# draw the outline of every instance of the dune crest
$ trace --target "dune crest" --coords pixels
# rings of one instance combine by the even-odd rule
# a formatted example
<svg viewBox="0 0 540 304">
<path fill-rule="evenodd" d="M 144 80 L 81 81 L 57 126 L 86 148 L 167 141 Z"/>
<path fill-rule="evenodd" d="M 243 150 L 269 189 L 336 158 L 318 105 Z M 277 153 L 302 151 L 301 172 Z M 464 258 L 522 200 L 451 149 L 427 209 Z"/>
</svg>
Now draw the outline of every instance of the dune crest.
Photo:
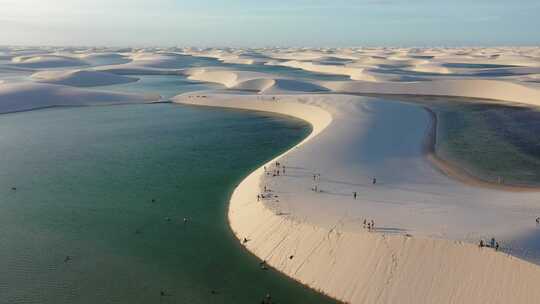
<svg viewBox="0 0 540 304">
<path fill-rule="evenodd" d="M 79 87 L 85 87 L 102 86 L 127 83 L 138 81 L 138 78 L 122 76 L 104 72 L 85 70 L 69 70 L 67 71 L 45 71 L 36 73 L 32 75 L 33 79 L 39 82 L 45 83 L 65 85 Z"/>
<path fill-rule="evenodd" d="M 57 106 L 77 106 L 100 105 L 118 104 L 139 103 L 146 103 L 159 100 L 161 96 L 153 95 L 141 95 L 89 90 L 82 89 L 59 85 L 34 83 L 24 83 L 20 84 L 6 84 L 0 85 L 0 113 L 4 113 L 24 111 Z"/>
</svg>

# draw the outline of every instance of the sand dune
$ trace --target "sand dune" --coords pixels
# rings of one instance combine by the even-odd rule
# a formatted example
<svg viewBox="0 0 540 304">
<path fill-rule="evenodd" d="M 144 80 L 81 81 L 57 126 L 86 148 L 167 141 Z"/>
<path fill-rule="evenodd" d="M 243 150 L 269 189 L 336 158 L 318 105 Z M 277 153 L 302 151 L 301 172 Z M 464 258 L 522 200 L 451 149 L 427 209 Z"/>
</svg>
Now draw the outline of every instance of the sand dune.
<svg viewBox="0 0 540 304">
<path fill-rule="evenodd" d="M 422 82 L 403 83 L 373 82 L 327 82 L 322 85 L 333 91 L 337 92 L 361 94 L 363 93 L 388 94 L 421 95 L 442 96 L 453 96 L 506 101 L 537 106 L 540 105 L 540 91 L 516 83 L 494 80 L 480 80 L 474 79 L 468 80 L 461 79 L 457 80 L 437 80 Z"/>
<path fill-rule="evenodd" d="M 12 59 L 13 65 L 20 67 L 31 68 L 43 69 L 48 68 L 58 68 L 80 66 L 84 66 L 89 64 L 81 59 L 72 57 L 56 55 L 40 55 L 38 56 L 24 56 L 16 57 Z"/>
<path fill-rule="evenodd" d="M 115 64 L 99 66 L 94 70 L 122 75 L 184 75 L 187 65 L 186 60 L 188 56 L 172 53 L 160 53 L 136 52 L 129 57 L 131 61 L 123 64 Z"/>
<path fill-rule="evenodd" d="M 332 74 L 345 75 L 351 77 L 351 79 L 356 80 L 375 81 L 376 79 L 372 76 L 365 74 L 363 68 L 351 68 L 346 66 L 336 65 L 338 66 L 328 65 L 320 65 L 314 64 L 310 62 L 289 61 L 280 64 L 280 65 L 290 67 L 303 69 L 309 71 L 323 73 Z"/>
<path fill-rule="evenodd" d="M 17 112 L 56 106 L 71 106 L 94 105 L 118 104 L 137 103 L 144 103 L 159 100 L 160 97 L 155 95 L 140 95 L 78 89 L 66 86 L 48 84 L 28 83 L 20 84 L 6 84 L 0 85 L 0 113 Z"/>
<path fill-rule="evenodd" d="M 540 295 L 536 283 L 540 278 L 540 267 L 492 250 L 456 240 L 426 238 L 422 236 L 443 228 L 447 237 L 463 226 L 473 230 L 494 228 L 492 222 L 502 223 L 490 215 L 500 215 L 509 225 L 498 231 L 506 230 L 518 223 L 526 224 L 534 199 L 526 206 L 506 206 L 501 192 L 475 189 L 448 180 L 437 171 L 421 164 L 421 144 L 409 138 L 388 145 L 376 142 L 384 133 L 373 119 L 394 119 L 401 116 L 402 121 L 422 125 L 422 111 L 400 109 L 398 116 L 386 118 L 386 106 L 345 96 L 280 96 L 279 100 L 232 95 L 211 95 L 206 98 L 191 98 L 187 95 L 175 97 L 175 102 L 276 112 L 301 118 L 313 124 L 313 133 L 296 147 L 276 159 L 285 164 L 290 172 L 282 177 L 267 177 L 261 168 L 249 175 L 236 189 L 231 199 L 229 213 L 230 226 L 240 240 L 247 238 L 246 247 L 269 264 L 290 276 L 312 287 L 349 303 L 534 303 Z M 365 217 L 377 219 L 379 233 L 370 233 L 363 229 L 361 222 Z M 449 214 L 462 207 L 470 218 L 447 227 L 443 219 L 462 220 L 460 216 Z M 310 191 L 313 182 L 310 175 L 322 172 L 321 193 Z M 384 178 L 380 188 L 368 190 L 371 173 Z M 256 196 L 263 191 L 263 185 L 271 188 L 273 198 L 258 202 Z M 369 147 L 358 150 L 366 142 L 356 141 L 363 138 L 380 147 L 370 155 Z M 418 168 L 428 174 L 420 174 L 426 181 L 412 181 Z M 444 197 L 443 188 L 455 194 L 462 193 L 464 197 Z M 396 127 L 407 133 L 411 127 L 398 122 Z M 421 141 L 424 130 L 420 129 L 412 133 Z M 356 189 L 360 194 L 360 200 L 354 201 L 351 194 Z M 488 191 L 483 199 L 470 191 Z M 382 167 L 388 167 L 388 173 L 374 172 Z M 397 160 L 401 170 L 391 170 Z M 491 206 L 487 208 L 478 205 L 481 200 Z M 478 202 L 461 201 L 477 197 Z M 521 210 L 522 216 L 514 217 L 516 210 Z M 274 160 L 264 165 L 271 169 Z M 403 231 L 408 231 L 415 236 L 406 236 Z M 491 208 L 493 214 L 483 214 Z M 374 122 L 377 131 L 371 131 Z"/>
<path fill-rule="evenodd" d="M 296 91 L 301 92 L 318 92 L 329 91 L 326 88 L 314 83 L 292 79 L 282 78 L 278 78 L 273 75 L 255 72 L 238 71 L 219 69 L 194 69 L 186 71 L 189 79 L 194 80 L 217 83 L 221 84 L 228 88 L 232 89 L 257 92 L 260 93 L 275 93 L 292 92 Z"/>
<path fill-rule="evenodd" d="M 280 65 L 298 68 L 319 73 L 346 75 L 355 80 L 378 82 L 398 82 L 409 81 L 415 78 L 426 77 L 432 79 L 442 79 L 468 77 L 473 78 L 521 81 L 519 76 L 537 74 L 540 63 L 538 52 L 538 48 L 466 48 L 456 49 L 434 48 L 430 49 L 378 48 L 322 49 L 307 49 L 303 48 L 289 49 L 270 48 L 257 50 L 239 49 L 195 49 L 184 50 L 185 54 L 215 58 L 225 62 L 245 64 L 257 64 Z"/>
<path fill-rule="evenodd" d="M 84 70 L 69 70 L 67 71 L 44 71 L 33 74 L 32 77 L 36 81 L 45 83 L 65 85 L 79 87 L 87 87 L 111 85 L 133 82 L 137 81 L 137 78 L 122 76 L 114 74 L 96 71 Z"/>
<path fill-rule="evenodd" d="M 105 53 L 85 53 L 80 56 L 80 58 L 94 66 L 99 65 L 103 65 L 122 64 L 127 63 L 131 61 L 128 57 L 118 53 L 111 53 L 107 52 Z"/>
</svg>

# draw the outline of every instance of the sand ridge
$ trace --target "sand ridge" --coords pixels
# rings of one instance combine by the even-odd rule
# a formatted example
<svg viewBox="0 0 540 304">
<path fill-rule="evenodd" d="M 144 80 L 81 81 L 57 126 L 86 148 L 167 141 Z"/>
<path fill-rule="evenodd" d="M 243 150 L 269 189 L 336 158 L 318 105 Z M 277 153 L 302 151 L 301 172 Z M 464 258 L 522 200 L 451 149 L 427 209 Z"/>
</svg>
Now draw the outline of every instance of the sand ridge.
<svg viewBox="0 0 540 304">
<path fill-rule="evenodd" d="M 313 153 L 320 153 L 316 142 L 329 146 L 325 139 L 345 135 L 335 131 L 341 129 L 340 120 L 346 120 L 348 115 L 358 116 L 361 111 L 373 112 L 378 110 L 361 98 L 349 103 L 351 97 L 335 96 L 284 95 L 275 100 L 269 96 L 207 95 L 205 99 L 187 94 L 178 96 L 174 101 L 188 104 L 258 110 L 295 116 L 310 122 L 314 127 L 312 134 L 297 146 L 264 165 L 270 169 L 276 160 L 288 166 L 290 176 L 277 178 L 265 176 L 263 167 L 251 174 L 235 189 L 229 207 L 229 222 L 239 240 L 247 239 L 245 246 L 270 265 L 303 283 L 348 303 L 533 303 L 539 292 L 534 286 L 540 275 L 540 267 L 499 252 L 462 241 L 449 235 L 434 237 L 413 228 L 394 223 L 380 215 L 393 209 L 372 201 L 374 208 L 367 207 L 355 215 L 352 208 L 348 215 L 333 213 L 328 210 L 346 210 L 343 200 L 354 202 L 351 194 L 344 194 L 343 198 L 325 194 L 334 176 L 325 168 L 321 168 L 322 180 L 319 184 L 324 193 L 315 193 L 309 190 L 314 163 L 325 161 L 337 166 L 330 156 L 338 163 L 343 155 L 338 146 L 331 146 L 324 158 L 312 157 Z M 361 221 L 366 217 L 376 219 L 380 229 L 375 233 L 364 230 Z M 262 203 L 257 201 L 256 196 L 263 191 L 264 186 L 269 187 L 275 197 Z M 445 187 L 467 187 L 447 180 L 434 170 Z M 426 215 L 409 213 L 409 219 L 429 222 Z M 428 204 L 407 205 L 417 211 L 429 211 Z M 392 186 L 383 185 L 379 192 L 391 198 Z M 429 118 L 426 112 L 409 109 L 411 118 L 423 115 Z M 397 195 L 404 200 L 413 193 L 403 189 Z M 421 143 L 425 130 L 419 130 L 418 151 L 422 153 Z M 360 196 L 372 195 L 366 193 L 380 190 L 359 190 Z M 482 221 L 478 227 L 488 225 L 493 219 L 488 216 L 487 221 Z M 495 204 L 501 213 L 505 213 L 503 205 Z M 370 205 L 369 200 L 359 200 L 359 204 Z M 402 216 L 398 207 L 393 217 Z M 403 183 L 395 183 L 402 188 L 411 187 Z M 475 207 L 464 212 L 477 212 Z M 430 232 L 440 223 L 425 230 Z M 437 214 L 439 206 L 431 206 Z M 383 209 L 375 216 L 374 209 Z M 493 196 L 489 195 L 485 198 L 490 201 Z M 416 183 L 415 187 L 427 186 Z M 350 175 L 347 180 L 354 182 Z"/>
</svg>

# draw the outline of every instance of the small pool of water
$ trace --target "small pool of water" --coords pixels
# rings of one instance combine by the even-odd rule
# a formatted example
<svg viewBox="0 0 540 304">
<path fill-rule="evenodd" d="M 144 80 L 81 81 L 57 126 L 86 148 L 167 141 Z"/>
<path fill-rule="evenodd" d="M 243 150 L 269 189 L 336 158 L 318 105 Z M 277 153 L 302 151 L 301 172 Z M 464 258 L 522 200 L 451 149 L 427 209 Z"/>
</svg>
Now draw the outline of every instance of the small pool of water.
<svg viewBox="0 0 540 304">
<path fill-rule="evenodd" d="M 220 89 L 224 87 L 218 84 L 206 83 L 188 80 L 186 77 L 173 75 L 133 75 L 132 77 L 139 78 L 139 81 L 123 84 L 95 87 L 93 89 L 113 91 L 119 92 L 144 94 L 149 93 L 156 93 L 162 96 L 163 99 L 169 99 L 179 94 L 194 91 L 216 89 Z"/>
</svg>

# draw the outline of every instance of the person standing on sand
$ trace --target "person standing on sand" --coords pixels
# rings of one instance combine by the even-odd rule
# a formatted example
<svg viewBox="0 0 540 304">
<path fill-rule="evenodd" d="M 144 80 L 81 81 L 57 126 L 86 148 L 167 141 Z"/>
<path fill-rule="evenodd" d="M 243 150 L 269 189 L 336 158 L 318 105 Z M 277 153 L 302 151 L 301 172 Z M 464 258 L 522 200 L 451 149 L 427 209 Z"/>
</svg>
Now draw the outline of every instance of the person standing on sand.
<svg viewBox="0 0 540 304">
<path fill-rule="evenodd" d="M 353 196 L 356 201 L 357 198 L 357 192 L 353 192 Z"/>
<path fill-rule="evenodd" d="M 377 179 L 374 177 L 372 180 L 372 184 L 375 185 L 377 183 Z"/>
<path fill-rule="evenodd" d="M 537 217 L 536 220 L 536 224 L 539 225 L 540 225 L 540 217 Z"/>
<path fill-rule="evenodd" d="M 285 175 L 285 166 L 282 167 L 283 175 Z"/>
</svg>

